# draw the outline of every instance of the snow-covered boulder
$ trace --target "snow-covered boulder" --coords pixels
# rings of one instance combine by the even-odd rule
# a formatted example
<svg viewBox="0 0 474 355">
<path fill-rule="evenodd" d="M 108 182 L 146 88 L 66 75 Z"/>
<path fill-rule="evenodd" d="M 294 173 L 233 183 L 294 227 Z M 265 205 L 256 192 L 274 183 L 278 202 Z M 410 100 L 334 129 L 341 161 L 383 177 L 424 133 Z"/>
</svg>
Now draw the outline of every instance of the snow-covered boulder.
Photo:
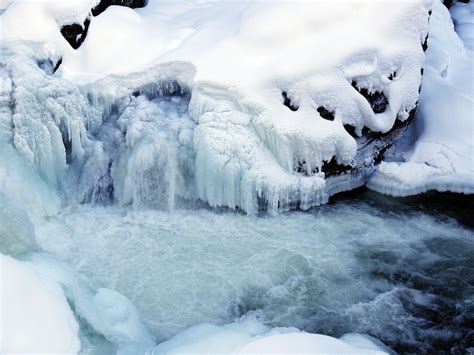
<svg viewBox="0 0 474 355">
<path fill-rule="evenodd" d="M 73 50 L 59 33 L 57 24 L 68 24 L 73 19 L 83 18 L 94 1 L 79 1 L 77 5 L 60 6 L 48 1 L 38 1 L 34 21 L 26 24 L 23 19 L 31 10 L 18 0 L 7 7 L 1 18 L 5 44 L 7 81 L 21 83 L 12 87 L 13 120 L 18 122 L 13 129 L 14 146 L 49 184 L 60 190 L 66 200 L 87 201 L 113 200 L 119 203 L 140 206 L 173 208 L 178 200 L 201 200 L 213 207 L 237 208 L 251 214 L 265 208 L 272 213 L 293 208 L 306 209 L 326 202 L 331 194 L 363 185 L 385 151 L 404 131 L 417 106 L 431 2 L 426 0 L 392 3 L 372 1 L 354 3 L 297 1 L 267 4 L 259 1 L 241 2 L 150 2 L 145 8 L 133 10 L 122 6 L 112 6 L 91 21 L 86 39 L 77 50 Z M 23 59 L 18 56 L 18 40 L 30 40 L 47 43 L 30 53 L 22 49 Z M 186 113 L 165 105 L 166 100 L 187 103 Z M 178 114 L 179 118 L 170 124 L 166 116 Z"/>
</svg>

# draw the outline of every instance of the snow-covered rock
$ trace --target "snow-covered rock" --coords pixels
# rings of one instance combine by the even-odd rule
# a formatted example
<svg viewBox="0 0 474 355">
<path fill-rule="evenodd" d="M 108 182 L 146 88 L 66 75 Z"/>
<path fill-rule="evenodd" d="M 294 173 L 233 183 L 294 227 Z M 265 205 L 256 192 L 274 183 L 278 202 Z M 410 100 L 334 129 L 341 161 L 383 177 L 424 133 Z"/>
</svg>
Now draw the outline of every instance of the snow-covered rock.
<svg viewBox="0 0 474 355">
<path fill-rule="evenodd" d="M 396 196 L 404 196 L 422 193 L 430 190 L 447 191 L 462 193 L 474 193 L 474 78 L 472 36 L 474 29 L 474 3 L 465 4 L 457 3 L 450 9 L 456 26 L 452 22 L 449 11 L 440 2 L 436 0 L 430 24 L 430 32 L 424 78 L 420 99 L 420 109 L 415 121 L 414 138 L 400 145 L 394 155 L 402 156 L 402 161 L 382 163 L 368 183 L 370 189 Z"/>
<path fill-rule="evenodd" d="M 406 121 L 416 107 L 424 59 L 423 44 L 427 35 L 430 0 L 390 3 L 371 1 L 357 3 L 279 2 L 271 6 L 259 1 L 243 2 L 150 2 L 143 10 L 112 6 L 91 21 L 86 39 L 77 51 L 73 50 L 59 33 L 59 27 L 83 19 L 95 1 L 78 1 L 63 7 L 49 1 L 40 1 L 31 9 L 20 0 L 9 5 L 1 16 L 7 81 L 12 82 L 13 140 L 15 148 L 36 171 L 68 201 L 100 201 L 106 199 L 137 206 L 174 206 L 176 199 L 204 201 L 210 205 L 242 209 L 251 215 L 264 208 L 272 213 L 297 207 L 304 209 L 326 202 L 331 194 L 363 184 L 372 170 L 373 164 L 398 135 L 391 132 L 396 123 Z M 158 99 L 164 94 L 171 96 L 189 95 L 189 107 L 177 122 L 168 124 L 164 118 L 176 110 L 170 107 L 165 113 L 159 106 L 172 98 Z M 47 43 L 28 53 L 18 45 L 20 39 Z M 25 24 L 23 18 L 34 10 L 35 21 Z M 372 134 L 389 135 L 373 142 Z M 346 172 L 329 183 L 326 177 Z"/>
</svg>

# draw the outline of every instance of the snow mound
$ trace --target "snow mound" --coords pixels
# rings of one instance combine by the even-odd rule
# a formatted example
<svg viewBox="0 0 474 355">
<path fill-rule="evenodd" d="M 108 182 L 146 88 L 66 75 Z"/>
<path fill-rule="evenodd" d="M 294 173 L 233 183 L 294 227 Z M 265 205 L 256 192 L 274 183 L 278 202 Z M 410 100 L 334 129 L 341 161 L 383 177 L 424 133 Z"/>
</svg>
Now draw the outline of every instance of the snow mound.
<svg viewBox="0 0 474 355">
<path fill-rule="evenodd" d="M 456 26 L 453 26 L 449 11 L 437 0 L 430 23 L 430 34 L 424 78 L 420 99 L 420 109 L 415 121 L 416 137 L 412 147 L 403 154 L 405 162 L 390 162 L 381 164 L 369 181 L 368 187 L 376 191 L 396 196 L 404 196 L 422 193 L 430 190 L 447 191 L 470 194 L 474 193 L 474 162 L 473 158 L 474 146 L 474 90 L 473 86 L 474 78 L 472 43 L 474 4 L 456 3 L 451 10 Z"/>
<path fill-rule="evenodd" d="M 124 296 L 115 291 L 104 288 L 95 288 L 82 276 L 66 265 L 45 254 L 33 254 L 28 261 L 22 262 L 0 253 L 1 272 L 0 277 L 2 291 L 1 296 L 1 313 L 0 350 L 4 353 L 53 353 L 70 354 L 93 349 L 98 344 L 90 341 L 91 337 L 102 337 L 101 344 L 121 354 L 133 354 L 140 353 L 155 345 L 154 338 L 144 324 L 132 303 Z M 74 315 L 79 319 L 79 325 Z"/>
<path fill-rule="evenodd" d="M 323 335 L 306 333 L 294 328 L 270 328 L 263 325 L 253 316 L 249 316 L 232 323 L 220 326 L 205 323 L 190 328 L 178 334 L 169 340 L 160 344 L 153 349 L 153 354 L 285 354 L 359 353 L 370 354 L 387 354 L 386 348 L 377 345 L 362 335 L 352 334 L 346 342 L 343 337 L 339 340 L 335 338 Z"/>
<path fill-rule="evenodd" d="M 1 327 L 0 332 L 0 353 L 47 353 L 76 354 L 80 349 L 81 344 L 78 335 L 79 327 L 69 306 L 61 288 L 57 283 L 41 276 L 29 263 L 22 263 L 8 256 L 0 254 L 1 305 L 0 310 Z"/>
</svg>

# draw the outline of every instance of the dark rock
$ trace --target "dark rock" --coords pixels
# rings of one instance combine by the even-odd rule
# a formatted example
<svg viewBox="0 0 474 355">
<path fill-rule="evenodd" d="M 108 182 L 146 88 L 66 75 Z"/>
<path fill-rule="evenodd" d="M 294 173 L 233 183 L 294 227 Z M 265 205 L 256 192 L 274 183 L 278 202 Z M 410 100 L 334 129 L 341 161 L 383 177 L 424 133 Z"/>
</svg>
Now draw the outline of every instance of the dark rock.
<svg viewBox="0 0 474 355">
<path fill-rule="evenodd" d="M 87 17 L 82 25 L 77 23 L 66 25 L 61 28 L 61 33 L 71 46 L 75 49 L 79 48 L 85 39 L 86 38 L 91 18 Z"/>
<path fill-rule="evenodd" d="M 470 0 L 443 0 L 444 5 L 449 9 L 451 6 L 457 2 L 466 3 L 470 3 Z"/>
<path fill-rule="evenodd" d="M 38 61 L 38 65 L 45 73 L 49 75 L 53 75 L 57 70 L 61 64 L 62 62 L 62 58 L 60 58 L 55 62 L 50 58 L 47 59 Z"/>
<path fill-rule="evenodd" d="M 365 88 L 358 88 L 357 83 L 356 81 L 352 81 L 352 86 L 363 96 L 364 96 L 369 103 L 374 113 L 381 113 L 385 111 L 388 104 L 388 100 L 383 92 L 378 92 L 378 91 L 371 93 Z"/>
<path fill-rule="evenodd" d="M 334 121 L 335 117 L 334 115 L 334 111 L 330 111 L 325 108 L 326 107 L 321 106 L 317 108 L 317 110 L 322 118 L 323 118 L 330 121 Z"/>
<path fill-rule="evenodd" d="M 356 156 L 353 167 L 339 165 L 332 161 L 327 164 L 322 170 L 326 173 L 326 177 L 341 175 L 348 173 L 352 173 L 355 174 L 360 171 L 361 172 L 369 167 L 379 163 L 382 161 L 386 152 L 405 132 L 412 121 L 416 113 L 416 107 L 410 111 L 409 116 L 405 121 L 396 120 L 391 130 L 386 133 L 374 132 L 365 127 L 362 131 L 362 136 L 356 137 L 354 127 L 350 125 L 344 125 L 349 134 L 355 137 L 358 147 Z"/>
<path fill-rule="evenodd" d="M 123 6 L 131 8 L 142 8 L 146 6 L 148 2 L 148 0 L 101 0 L 97 6 L 93 8 L 91 12 L 93 16 L 97 16 L 107 9 L 109 6 L 114 5 Z"/>
<path fill-rule="evenodd" d="M 331 176 L 344 173 L 350 171 L 353 167 L 349 165 L 345 165 L 337 163 L 336 159 L 334 157 L 328 162 L 324 161 L 321 171 L 325 173 L 325 176 Z"/>
<path fill-rule="evenodd" d="M 286 91 L 283 91 L 282 94 L 283 100 L 283 104 L 287 107 L 292 111 L 296 111 L 300 108 L 298 106 L 294 105 L 293 104 Z"/>
<path fill-rule="evenodd" d="M 324 161 L 320 171 L 323 172 L 328 176 L 339 174 L 345 172 L 350 171 L 353 167 L 349 165 L 343 165 L 338 163 L 334 157 L 328 162 Z M 307 176 L 313 176 L 319 172 L 319 168 L 313 168 L 309 172 L 305 161 L 300 161 L 295 165 L 294 171 L 300 174 Z"/>
<path fill-rule="evenodd" d="M 347 132 L 353 137 L 357 137 L 356 131 L 354 126 L 353 126 L 349 124 L 344 124 L 344 127 Z"/>
<path fill-rule="evenodd" d="M 60 58 L 57 62 L 53 70 L 53 74 L 54 74 L 62 63 L 62 58 Z"/>
<path fill-rule="evenodd" d="M 423 51 L 424 51 L 425 53 L 428 48 L 428 37 L 427 35 L 423 43 L 422 44 Z"/>
</svg>

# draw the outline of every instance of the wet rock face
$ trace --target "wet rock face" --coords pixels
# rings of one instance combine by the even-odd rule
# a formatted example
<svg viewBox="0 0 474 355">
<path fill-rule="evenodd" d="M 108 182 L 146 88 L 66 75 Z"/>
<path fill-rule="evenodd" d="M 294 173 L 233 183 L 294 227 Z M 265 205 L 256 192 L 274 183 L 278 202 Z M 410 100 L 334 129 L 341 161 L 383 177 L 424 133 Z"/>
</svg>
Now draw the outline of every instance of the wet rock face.
<svg viewBox="0 0 474 355">
<path fill-rule="evenodd" d="M 360 172 L 382 161 L 386 152 L 405 132 L 415 116 L 417 108 L 415 108 L 409 113 L 409 117 L 404 121 L 397 120 L 391 130 L 386 133 L 374 132 L 365 127 L 360 137 L 356 135 L 354 127 L 350 125 L 343 125 L 350 135 L 355 138 L 358 146 L 357 153 L 353 166 L 349 165 L 339 164 L 335 158 L 325 162 L 321 168 L 321 172 L 324 172 L 326 178 Z M 316 169 L 308 171 L 305 161 L 299 161 L 294 168 L 295 172 L 308 176 L 316 174 L 320 171 Z"/>
<path fill-rule="evenodd" d="M 146 6 L 148 2 L 148 0 L 102 0 L 97 6 L 93 8 L 91 12 L 93 16 L 97 16 L 107 9 L 108 7 L 112 5 L 125 6 L 131 8 L 141 8 Z"/>
<path fill-rule="evenodd" d="M 339 164 L 333 159 L 329 162 L 325 162 L 322 168 L 327 177 L 342 175 L 348 173 L 356 173 L 364 170 L 382 161 L 386 152 L 396 141 L 402 137 L 416 114 L 417 107 L 410 111 L 409 116 L 405 121 L 396 120 L 392 129 L 386 133 L 374 132 L 365 127 L 362 132 L 361 136 L 357 137 L 352 126 L 345 125 L 346 130 L 355 138 L 358 146 L 357 153 L 353 167 Z"/>
<path fill-rule="evenodd" d="M 90 19 L 91 18 L 87 17 L 82 25 L 77 23 L 66 25 L 61 28 L 61 33 L 71 46 L 75 49 L 79 48 L 85 39 L 87 35 L 88 30 L 90 23 Z"/>
</svg>

